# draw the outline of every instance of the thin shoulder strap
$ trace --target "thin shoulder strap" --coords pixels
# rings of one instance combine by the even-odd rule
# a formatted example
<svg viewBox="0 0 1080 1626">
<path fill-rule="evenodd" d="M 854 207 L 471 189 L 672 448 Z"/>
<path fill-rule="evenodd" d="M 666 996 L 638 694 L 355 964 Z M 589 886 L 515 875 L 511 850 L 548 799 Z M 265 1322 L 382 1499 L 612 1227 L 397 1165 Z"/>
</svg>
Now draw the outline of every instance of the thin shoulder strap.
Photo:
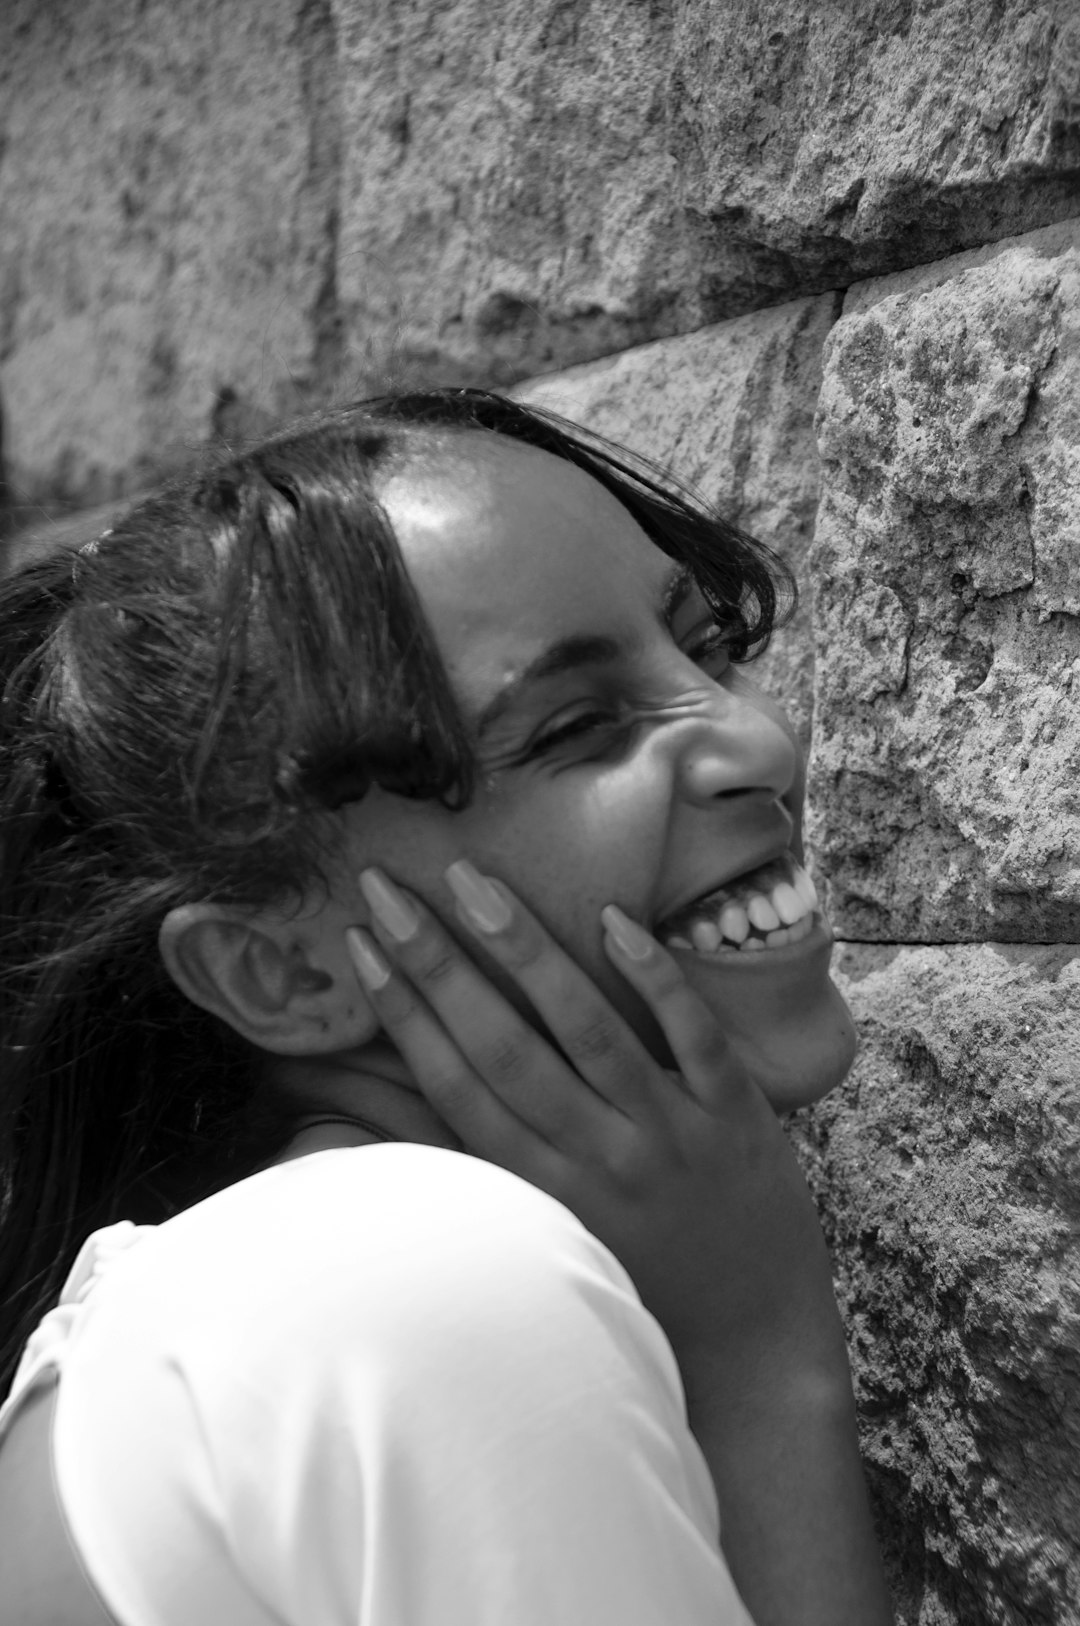
<svg viewBox="0 0 1080 1626">
<path fill-rule="evenodd" d="M 379 1141 L 385 1143 L 394 1143 L 400 1138 L 389 1134 L 358 1115 L 350 1115 L 319 1114 L 304 1117 L 296 1121 L 293 1132 L 297 1133 L 322 1124 L 341 1124 L 362 1129 Z"/>
</svg>

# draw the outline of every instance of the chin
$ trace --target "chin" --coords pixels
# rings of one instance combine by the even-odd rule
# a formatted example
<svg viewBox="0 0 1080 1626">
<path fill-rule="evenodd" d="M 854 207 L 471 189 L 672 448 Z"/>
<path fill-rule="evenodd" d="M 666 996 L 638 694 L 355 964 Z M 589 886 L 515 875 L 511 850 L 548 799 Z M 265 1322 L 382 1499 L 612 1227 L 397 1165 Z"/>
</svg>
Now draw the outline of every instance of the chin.
<svg viewBox="0 0 1080 1626">
<path fill-rule="evenodd" d="M 733 1046 L 777 1113 L 791 1112 L 821 1099 L 844 1080 L 851 1067 L 857 1050 L 857 1036 L 847 1005 L 830 981 L 828 993 L 814 1022 L 797 1033 L 774 1032 L 766 1041 L 732 1035 Z"/>
<path fill-rule="evenodd" d="M 790 1112 L 821 1099 L 842 1081 L 852 1066 L 858 1040 L 848 1007 L 828 974 L 833 940 L 822 922 L 821 929 L 797 949 L 753 956 L 750 966 L 729 957 L 712 961 L 681 953 L 677 956 L 687 978 L 707 1003 L 740 1058 L 778 1113 Z"/>
</svg>

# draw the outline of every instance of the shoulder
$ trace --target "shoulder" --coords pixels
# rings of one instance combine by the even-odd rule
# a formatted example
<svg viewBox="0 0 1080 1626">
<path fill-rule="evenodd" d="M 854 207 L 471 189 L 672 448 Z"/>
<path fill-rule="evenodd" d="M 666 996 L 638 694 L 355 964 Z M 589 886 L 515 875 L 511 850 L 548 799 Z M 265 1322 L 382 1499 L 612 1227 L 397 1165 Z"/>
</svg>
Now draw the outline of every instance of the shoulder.
<svg viewBox="0 0 1080 1626">
<path fill-rule="evenodd" d="M 80 1352 L 87 1370 L 109 1367 L 117 1383 L 179 1382 L 189 1404 L 230 1433 L 244 1414 L 246 1437 L 293 1414 L 338 1419 L 388 1404 L 383 1416 L 455 1411 L 478 1420 L 508 1384 L 541 1405 L 546 1394 L 560 1410 L 576 1396 L 632 1405 L 647 1393 L 677 1427 L 684 1414 L 681 1382 L 669 1344 L 617 1259 L 565 1206 L 506 1170 L 449 1150 L 403 1144 L 322 1151 L 251 1177 L 172 1219 L 120 1262 L 102 1285 Z"/>
<path fill-rule="evenodd" d="M 700 1572 L 716 1586 L 715 1503 L 707 1473 L 687 1427 L 681 1385 L 671 1348 L 615 1258 L 563 1205 L 505 1170 L 445 1149 L 393 1144 L 314 1153 L 240 1183 L 170 1221 L 121 1263 L 131 1271 L 69 1397 L 70 1443 L 82 1418 L 104 1433 L 110 1415 L 124 1418 L 126 1480 L 112 1495 L 120 1529 L 164 1496 L 163 1528 L 195 1497 L 229 1533 L 268 1597 L 289 1597 L 303 1578 L 355 1600 L 366 1562 L 376 1583 L 405 1598 L 417 1586 L 413 1533 L 422 1532 L 431 1619 L 439 1618 L 437 1596 L 495 1600 L 468 1618 L 521 1619 L 521 1597 L 537 1597 L 537 1619 L 591 1619 L 616 1582 L 628 1596 L 623 1618 L 661 1618 L 628 1607 L 639 1591 L 669 1591 L 674 1576 Z M 504 1579 L 513 1607 L 492 1587 L 490 1553 L 518 1553 Z M 287 1618 L 322 1618 L 306 1595 Z M 637 1554 L 634 1577 L 626 1575 L 626 1546 Z"/>
<path fill-rule="evenodd" d="M 483 1342 L 543 1315 L 574 1323 L 602 1308 L 620 1318 L 645 1315 L 629 1277 L 614 1256 L 564 1205 L 510 1172 L 465 1154 L 413 1143 L 321 1151 L 263 1172 L 213 1196 L 160 1227 L 133 1262 L 140 1280 L 130 1285 L 144 1326 L 150 1296 L 174 1330 L 214 1323 L 220 1353 L 233 1337 L 242 1344 L 272 1322 L 279 1355 L 290 1339 L 355 1348 L 358 1341 L 391 1347 L 440 1333 Z"/>
<path fill-rule="evenodd" d="M 321 1462 L 343 1434 L 353 1441 L 370 1479 L 373 1458 L 418 1465 L 436 1451 L 447 1461 L 467 1459 L 483 1440 L 530 1459 L 573 1440 L 579 1455 L 620 1453 L 648 1417 L 678 1458 L 685 1451 L 685 1401 L 671 1346 L 613 1254 L 561 1203 L 506 1170 L 446 1149 L 402 1144 L 320 1152 L 255 1178 L 227 1204 L 207 1204 L 193 1222 L 207 1227 L 204 1259 L 213 1245 L 212 1283 L 206 1279 L 175 1340 L 188 1391 L 218 1435 L 263 1440 L 260 1461 L 303 1440 L 306 1459 Z"/>
<path fill-rule="evenodd" d="M 351 1273 L 386 1266 L 405 1272 L 439 1272 L 452 1260 L 492 1269 L 502 1261 L 520 1266 L 547 1259 L 553 1246 L 592 1257 L 598 1267 L 628 1282 L 618 1262 L 564 1205 L 512 1173 L 464 1153 L 410 1143 L 324 1150 L 269 1169 L 214 1196 L 161 1228 L 165 1253 L 207 1252 L 253 1263 L 255 1253 L 274 1260 L 277 1275 L 291 1266 L 308 1271 L 315 1260 Z"/>
<path fill-rule="evenodd" d="M 365 1335 L 407 1341 L 418 1333 L 484 1340 L 541 1312 L 564 1315 L 585 1290 L 621 1303 L 640 1304 L 630 1279 L 611 1252 L 561 1203 L 510 1172 L 462 1153 L 410 1143 L 332 1151 L 302 1159 L 244 1197 L 258 1212 L 257 1228 L 264 1247 L 262 1258 L 279 1290 L 284 1279 L 312 1312 Z"/>
</svg>

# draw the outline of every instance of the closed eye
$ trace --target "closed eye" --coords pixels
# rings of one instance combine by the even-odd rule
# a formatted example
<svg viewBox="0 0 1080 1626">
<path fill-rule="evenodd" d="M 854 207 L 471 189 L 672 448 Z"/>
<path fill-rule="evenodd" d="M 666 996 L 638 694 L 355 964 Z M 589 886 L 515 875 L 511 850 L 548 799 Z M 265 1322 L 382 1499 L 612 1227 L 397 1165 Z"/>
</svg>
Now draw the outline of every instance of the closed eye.
<svg viewBox="0 0 1080 1626">
<path fill-rule="evenodd" d="M 547 730 L 530 742 L 527 755 L 532 756 L 539 755 L 559 745 L 585 738 L 592 734 L 605 729 L 610 730 L 618 726 L 620 719 L 611 709 L 590 708 L 571 717 Z"/>
<path fill-rule="evenodd" d="M 606 732 L 605 749 L 611 748 L 613 732 L 622 738 L 630 721 L 619 709 L 611 707 L 588 706 L 543 731 L 530 742 L 525 758 L 534 758 L 564 745 L 587 741 L 591 736 Z M 714 681 L 720 678 L 730 663 L 731 630 L 711 619 L 691 635 L 683 646 L 684 653 Z"/>
</svg>

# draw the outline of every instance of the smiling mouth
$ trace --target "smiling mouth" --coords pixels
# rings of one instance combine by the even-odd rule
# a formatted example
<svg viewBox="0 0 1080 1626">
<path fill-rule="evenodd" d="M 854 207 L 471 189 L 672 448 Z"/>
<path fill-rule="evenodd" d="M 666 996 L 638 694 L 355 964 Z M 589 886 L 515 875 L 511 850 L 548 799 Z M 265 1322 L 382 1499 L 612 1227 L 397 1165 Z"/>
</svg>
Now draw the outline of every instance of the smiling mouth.
<svg viewBox="0 0 1080 1626">
<path fill-rule="evenodd" d="M 684 907 L 655 927 L 655 935 L 666 947 L 690 951 L 703 958 L 752 954 L 796 943 L 811 934 L 817 917 L 818 898 L 811 878 L 788 851 L 780 856 L 728 882 Z"/>
</svg>

